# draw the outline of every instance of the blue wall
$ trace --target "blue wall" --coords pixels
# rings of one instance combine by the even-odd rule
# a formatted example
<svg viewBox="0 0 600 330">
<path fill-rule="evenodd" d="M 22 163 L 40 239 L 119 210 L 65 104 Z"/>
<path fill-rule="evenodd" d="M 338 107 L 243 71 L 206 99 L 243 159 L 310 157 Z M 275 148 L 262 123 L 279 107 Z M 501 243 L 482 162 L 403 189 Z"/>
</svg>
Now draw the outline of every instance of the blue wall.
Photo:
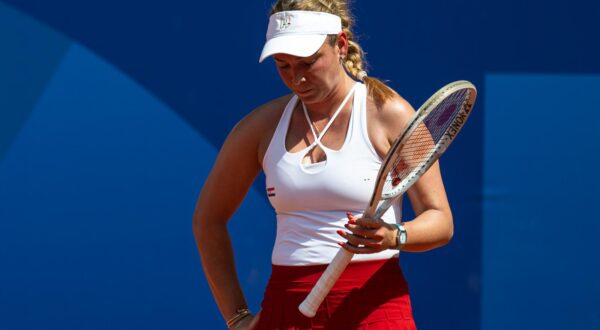
<svg viewBox="0 0 600 330">
<path fill-rule="evenodd" d="M 600 160 L 597 150 L 599 109 L 596 99 L 600 90 L 600 75 L 548 75 L 495 74 L 485 77 L 487 87 L 484 156 L 484 201 L 482 265 L 482 328 L 487 330 L 504 329 L 591 329 L 600 327 L 600 262 L 595 245 L 600 229 L 600 224 L 595 208 L 600 200 L 600 178 L 597 174 L 597 165 Z"/>
<path fill-rule="evenodd" d="M 191 230 L 191 217 L 201 185 L 227 132 L 249 109 L 286 92 L 271 62 L 258 65 L 270 1 L 240 1 L 232 11 L 232 2 L 149 1 L 0 0 L 0 329 L 223 329 L 223 323 L 204 279 Z M 599 201 L 597 176 L 585 174 L 593 170 L 598 107 L 590 96 L 599 91 L 600 51 L 596 21 L 600 5 L 592 1 L 434 1 L 413 2 L 354 2 L 359 41 L 367 51 L 372 75 L 384 78 L 416 107 L 446 81 L 471 79 L 481 92 L 472 118 L 441 163 L 457 226 L 452 244 L 425 254 L 403 254 L 401 261 L 410 284 L 415 315 L 419 329 L 586 329 L 600 327 L 598 307 L 600 269 L 590 241 L 600 233 L 591 204 Z M 275 223 L 261 176 L 231 223 L 240 278 L 251 307 L 257 310 L 268 275 Z M 566 139 L 551 133 L 566 128 Z M 521 123 L 511 119 L 517 114 L 528 119 Z M 574 123 L 585 114 L 585 123 Z M 249 222 L 255 230 L 248 235 Z"/>
</svg>

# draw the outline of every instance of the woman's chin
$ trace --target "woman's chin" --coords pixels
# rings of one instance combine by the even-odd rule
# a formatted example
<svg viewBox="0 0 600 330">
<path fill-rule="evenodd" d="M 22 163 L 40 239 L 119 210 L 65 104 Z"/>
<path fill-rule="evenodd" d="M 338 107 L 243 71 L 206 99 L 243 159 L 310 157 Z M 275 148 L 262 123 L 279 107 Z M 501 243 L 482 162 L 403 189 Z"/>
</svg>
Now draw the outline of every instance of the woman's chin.
<svg viewBox="0 0 600 330">
<path fill-rule="evenodd" d="M 319 94 L 317 89 L 312 88 L 307 90 L 301 91 L 297 91 L 295 92 L 298 97 L 306 104 L 313 103 L 317 102 L 319 99 Z"/>
</svg>

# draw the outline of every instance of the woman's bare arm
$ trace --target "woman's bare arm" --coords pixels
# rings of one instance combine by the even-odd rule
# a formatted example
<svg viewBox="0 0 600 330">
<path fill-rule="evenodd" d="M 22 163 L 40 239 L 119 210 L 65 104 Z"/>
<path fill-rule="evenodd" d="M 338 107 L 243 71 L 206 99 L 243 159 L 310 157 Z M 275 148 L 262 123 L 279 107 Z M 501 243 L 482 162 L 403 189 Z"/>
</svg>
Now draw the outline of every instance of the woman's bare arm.
<svg viewBox="0 0 600 330">
<path fill-rule="evenodd" d="M 407 192 L 410 202 L 415 214 L 415 219 L 405 223 L 408 238 L 407 243 L 403 246 L 403 250 L 416 252 L 429 250 L 444 245 L 449 242 L 453 235 L 453 218 L 444 187 L 438 162 L 436 162 Z M 399 96 L 389 101 L 370 118 L 374 119 L 369 125 L 369 130 L 374 147 L 381 156 L 385 155 L 387 151 L 396 138 L 413 116 L 415 112 L 411 105 Z"/>
<path fill-rule="evenodd" d="M 226 224 L 242 202 L 257 175 L 261 169 L 262 154 L 268 142 L 277 123 L 278 116 L 281 112 L 282 100 L 278 99 L 258 108 L 243 119 L 232 129 L 221 149 L 210 173 L 204 184 L 199 196 L 193 218 L 193 231 L 201 258 L 204 272 L 216 302 L 223 316 L 227 320 L 236 314 L 237 310 L 247 306 L 235 269 L 233 248 Z"/>
</svg>

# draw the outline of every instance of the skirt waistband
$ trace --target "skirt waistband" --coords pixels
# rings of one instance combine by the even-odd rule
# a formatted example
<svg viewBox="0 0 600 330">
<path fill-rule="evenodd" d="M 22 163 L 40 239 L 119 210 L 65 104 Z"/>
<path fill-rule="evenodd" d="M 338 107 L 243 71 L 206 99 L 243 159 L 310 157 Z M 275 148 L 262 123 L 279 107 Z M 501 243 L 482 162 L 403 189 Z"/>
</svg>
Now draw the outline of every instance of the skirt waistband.
<svg viewBox="0 0 600 330">
<path fill-rule="evenodd" d="M 399 260 L 396 256 L 388 259 L 351 262 L 346 268 L 332 289 L 341 289 L 347 286 L 354 286 L 358 283 L 363 283 L 382 273 L 386 276 L 393 276 L 390 280 L 397 281 L 405 281 L 399 266 Z M 272 274 L 269 282 L 269 286 L 274 287 L 284 286 L 289 289 L 301 289 L 312 288 L 328 265 L 290 266 L 272 265 Z"/>
</svg>

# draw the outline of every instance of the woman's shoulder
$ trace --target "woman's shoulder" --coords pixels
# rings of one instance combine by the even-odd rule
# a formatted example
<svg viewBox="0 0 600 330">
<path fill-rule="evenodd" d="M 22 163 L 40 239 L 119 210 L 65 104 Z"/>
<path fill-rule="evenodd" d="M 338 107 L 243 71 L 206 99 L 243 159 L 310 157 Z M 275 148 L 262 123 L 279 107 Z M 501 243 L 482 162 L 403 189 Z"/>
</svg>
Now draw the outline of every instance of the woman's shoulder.
<svg viewBox="0 0 600 330">
<path fill-rule="evenodd" d="M 382 120 L 387 121 L 396 119 L 399 117 L 411 117 L 415 112 L 413 107 L 406 99 L 396 92 L 394 95 L 388 98 L 382 102 L 376 102 L 373 97 L 369 96 L 369 107 L 373 114 Z"/>
<path fill-rule="evenodd" d="M 241 133 L 254 133 L 263 131 L 273 126 L 277 126 L 283 110 L 293 95 L 284 95 L 256 107 L 245 116 L 239 120 L 230 133 L 238 134 Z"/>
<path fill-rule="evenodd" d="M 258 154 L 258 159 L 262 160 L 264 154 L 273 135 L 283 111 L 293 95 L 290 94 L 279 97 L 256 107 L 251 111 L 236 124 L 229 134 L 227 141 L 250 150 L 255 150 Z"/>
<path fill-rule="evenodd" d="M 377 126 L 377 130 L 381 130 L 382 132 L 386 132 L 386 136 L 389 140 L 393 141 L 399 133 L 406 125 L 414 115 L 415 111 L 411 104 L 403 97 L 400 94 L 396 93 L 394 95 L 382 102 L 378 103 L 370 96 L 368 100 L 368 110 L 371 123 Z"/>
<path fill-rule="evenodd" d="M 285 108 L 289 102 L 293 95 L 294 94 L 288 94 L 269 101 L 253 109 L 248 115 L 244 117 L 241 121 L 250 123 L 254 125 L 261 126 L 269 126 L 273 124 L 278 122 Z"/>
<path fill-rule="evenodd" d="M 268 132 L 275 129 L 284 109 L 293 95 L 284 95 L 258 106 L 251 111 L 238 122 L 232 130 L 231 134 L 242 135 L 246 138 L 250 135 L 258 137 L 261 137 Z"/>
</svg>

